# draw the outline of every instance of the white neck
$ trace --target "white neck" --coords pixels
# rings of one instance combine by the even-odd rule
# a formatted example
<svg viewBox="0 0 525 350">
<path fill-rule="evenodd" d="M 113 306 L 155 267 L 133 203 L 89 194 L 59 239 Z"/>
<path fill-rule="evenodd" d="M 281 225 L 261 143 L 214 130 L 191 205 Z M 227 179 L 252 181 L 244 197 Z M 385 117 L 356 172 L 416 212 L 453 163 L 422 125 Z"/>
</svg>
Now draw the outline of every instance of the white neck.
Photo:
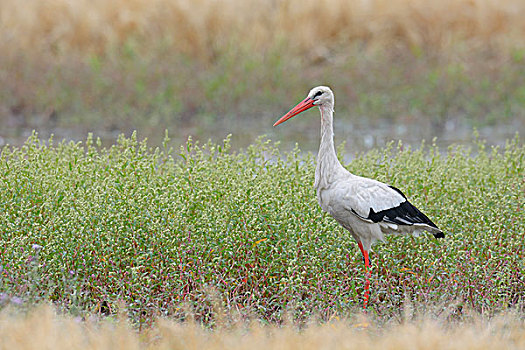
<svg viewBox="0 0 525 350">
<path fill-rule="evenodd" d="M 320 106 L 321 118 L 321 138 L 317 161 L 315 176 L 315 181 L 314 188 L 324 187 L 330 184 L 337 174 L 338 174 L 342 171 L 346 172 L 346 171 L 339 161 L 335 150 L 333 138 L 334 137 L 333 126 L 333 106 L 329 105 Z"/>
</svg>

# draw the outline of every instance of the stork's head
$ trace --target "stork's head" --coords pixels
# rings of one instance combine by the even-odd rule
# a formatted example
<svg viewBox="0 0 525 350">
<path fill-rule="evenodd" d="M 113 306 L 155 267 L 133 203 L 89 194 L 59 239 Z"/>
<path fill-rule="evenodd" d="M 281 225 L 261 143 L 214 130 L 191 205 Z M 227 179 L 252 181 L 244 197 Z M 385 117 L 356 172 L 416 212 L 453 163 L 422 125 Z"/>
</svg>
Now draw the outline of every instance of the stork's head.
<svg viewBox="0 0 525 350">
<path fill-rule="evenodd" d="M 293 117 L 315 106 L 322 107 L 328 107 L 333 109 L 334 103 L 334 97 L 333 93 L 329 87 L 323 86 L 319 86 L 310 90 L 306 98 L 298 104 L 287 113 L 274 124 L 274 127 Z"/>
</svg>

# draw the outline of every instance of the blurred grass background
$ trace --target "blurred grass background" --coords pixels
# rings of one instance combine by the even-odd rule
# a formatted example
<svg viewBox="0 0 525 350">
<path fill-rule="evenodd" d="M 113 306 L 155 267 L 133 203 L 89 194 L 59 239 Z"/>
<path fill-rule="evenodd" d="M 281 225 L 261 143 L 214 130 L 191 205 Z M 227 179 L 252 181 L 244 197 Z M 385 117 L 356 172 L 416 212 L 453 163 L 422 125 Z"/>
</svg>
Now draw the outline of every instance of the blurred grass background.
<svg viewBox="0 0 525 350">
<path fill-rule="evenodd" d="M 45 138 L 52 132 L 59 138 L 83 140 L 90 130 L 107 144 L 114 142 L 117 133 L 139 130 L 139 135 L 159 144 L 167 128 L 176 146 L 192 135 L 199 139 L 222 140 L 226 134 L 233 133 L 233 146 L 246 146 L 262 133 L 274 138 L 272 123 L 315 85 L 328 84 L 335 90 L 337 102 L 336 134 L 354 149 L 367 149 L 398 138 L 417 144 L 423 139 L 438 137 L 438 143 L 468 142 L 474 125 L 490 143 L 501 143 L 516 131 L 525 132 L 525 3 L 520 0 L 450 0 L 437 2 L 426 0 L 389 0 L 245 1 L 121 0 L 113 1 L 61 0 L 29 1 L 1 0 L 0 8 L 0 144 L 22 144 L 34 128 Z M 317 149 L 318 118 L 307 117 L 296 120 L 294 128 L 281 128 L 278 138 L 285 140 L 283 147 L 291 149 L 297 140 L 305 151 Z"/>
</svg>

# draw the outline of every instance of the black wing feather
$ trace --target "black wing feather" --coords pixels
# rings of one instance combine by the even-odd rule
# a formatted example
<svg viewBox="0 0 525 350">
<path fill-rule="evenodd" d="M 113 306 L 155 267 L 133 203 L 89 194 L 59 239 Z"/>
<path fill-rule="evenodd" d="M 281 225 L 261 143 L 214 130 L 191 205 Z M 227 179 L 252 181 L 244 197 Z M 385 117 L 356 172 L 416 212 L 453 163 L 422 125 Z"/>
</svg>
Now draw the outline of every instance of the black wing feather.
<svg viewBox="0 0 525 350">
<path fill-rule="evenodd" d="M 399 206 L 376 212 L 371 208 L 367 219 L 377 223 L 382 221 L 402 225 L 424 224 L 439 229 L 428 217 L 409 202 L 404 194 L 398 189 L 392 186 L 388 186 L 403 196 L 404 200 Z M 444 233 L 440 232 L 433 235 L 437 238 L 441 238 L 444 237 Z"/>
</svg>

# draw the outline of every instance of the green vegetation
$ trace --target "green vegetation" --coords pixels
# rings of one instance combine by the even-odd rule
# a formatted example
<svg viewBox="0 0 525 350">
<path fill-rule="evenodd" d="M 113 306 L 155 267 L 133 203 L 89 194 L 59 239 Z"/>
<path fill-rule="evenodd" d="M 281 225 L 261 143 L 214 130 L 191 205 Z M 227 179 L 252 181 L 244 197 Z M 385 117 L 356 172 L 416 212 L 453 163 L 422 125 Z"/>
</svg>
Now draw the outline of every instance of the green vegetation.
<svg viewBox="0 0 525 350">
<path fill-rule="evenodd" d="M 282 154 L 269 140 L 260 139 L 241 152 L 231 151 L 228 138 L 221 144 L 198 145 L 190 141 L 176 152 L 166 146 L 152 150 L 144 141 L 120 136 L 116 144 L 106 149 L 90 136 L 85 142 L 42 142 L 35 134 L 20 148 L 4 147 L 0 157 L 0 205 L 1 301 L 5 304 L 9 299 L 30 304 L 47 299 L 74 314 L 87 314 L 101 311 L 101 305 L 126 306 L 133 320 L 139 322 L 166 315 L 180 318 L 188 307 L 198 319 L 207 322 L 217 303 L 229 314 L 238 313 L 271 321 L 280 320 L 288 309 L 300 320 L 315 314 L 325 319 L 338 315 L 346 315 L 359 308 L 363 282 L 362 260 L 353 239 L 330 218 L 319 210 L 313 189 L 314 157 L 296 150 Z M 456 303 L 458 312 L 465 306 L 489 315 L 512 307 L 523 308 L 525 289 L 525 224 L 522 216 L 525 199 L 525 149 L 517 136 L 503 149 L 487 149 L 481 141 L 473 151 L 457 146 L 442 153 L 433 145 L 414 150 L 394 145 L 362 155 L 346 166 L 356 174 L 373 177 L 399 187 L 446 232 L 446 239 L 438 241 L 430 237 L 391 237 L 375 246 L 372 256 L 371 312 L 386 320 L 399 314 L 405 299 L 421 308 Z"/>
<path fill-rule="evenodd" d="M 82 140 L 88 132 L 95 132 L 107 146 L 122 132 L 129 136 L 132 130 L 138 130 L 156 146 L 163 141 L 160 136 L 167 127 L 177 146 L 190 134 L 200 140 L 220 140 L 227 134 L 234 133 L 233 145 L 245 147 L 259 135 L 268 133 L 268 125 L 315 85 L 330 85 L 336 93 L 338 114 L 345 115 L 364 129 L 381 125 L 401 125 L 417 125 L 419 130 L 432 130 L 416 139 L 454 135 L 453 140 L 460 140 L 475 126 L 492 144 L 513 136 L 513 129 L 525 134 L 525 31 L 523 24 L 525 4 L 522 0 L 459 0 L 444 2 L 421 0 L 362 1 L 332 0 L 307 2 L 288 0 L 277 3 L 260 0 L 222 0 L 201 0 L 198 4 L 180 0 L 146 0 L 99 2 L 80 0 L 33 1 L 21 8 L 16 0 L 0 1 L 0 66 L 5 68 L 0 73 L 0 126 L 0 146 L 6 143 L 21 145 L 34 129 L 47 138 L 52 132 L 58 139 Z M 483 126 L 497 126 L 505 130 L 503 135 L 490 139 L 493 133 L 483 134 Z M 294 140 L 318 123 L 311 117 L 294 136 Z M 282 143 L 282 149 L 291 150 L 290 145 Z M 410 132 L 398 136 L 405 139 Z"/>
<path fill-rule="evenodd" d="M 456 56 L 413 55 L 409 50 L 363 52 L 359 45 L 340 51 L 331 51 L 328 58 L 318 61 L 291 53 L 279 46 L 263 54 L 253 52 L 247 47 L 236 47 L 220 53 L 212 63 L 177 54 L 169 55 L 161 48 L 146 56 L 124 49 L 114 55 L 93 55 L 88 58 L 70 57 L 58 60 L 53 56 L 43 54 L 36 57 L 0 57 L 0 64 L 9 67 L 0 78 L 0 122 L 11 127 L 2 136 L 11 144 L 21 145 L 27 137 L 25 132 L 36 129 L 47 135 L 52 131 L 61 138 L 82 140 L 88 131 L 101 135 L 104 144 L 109 145 L 116 136 L 112 132 L 124 132 L 129 136 L 132 130 L 139 130 L 155 144 L 160 144 L 163 130 L 168 128 L 174 136 L 176 145 L 183 143 L 185 135 L 190 134 L 204 141 L 211 137 L 216 140 L 233 131 L 236 135 L 235 145 L 246 146 L 261 133 L 265 133 L 273 121 L 304 96 L 311 87 L 322 84 L 330 85 L 336 93 L 338 115 L 345 116 L 359 125 L 379 125 L 383 123 L 407 125 L 416 124 L 433 131 L 432 135 L 441 135 L 447 121 L 470 131 L 472 126 L 513 125 L 523 133 L 525 110 L 525 74 L 523 54 L 516 53 L 512 58 L 481 58 L 474 52 L 460 53 Z M 304 130 L 316 128 L 318 121 L 315 117 L 298 126 Z"/>
</svg>

